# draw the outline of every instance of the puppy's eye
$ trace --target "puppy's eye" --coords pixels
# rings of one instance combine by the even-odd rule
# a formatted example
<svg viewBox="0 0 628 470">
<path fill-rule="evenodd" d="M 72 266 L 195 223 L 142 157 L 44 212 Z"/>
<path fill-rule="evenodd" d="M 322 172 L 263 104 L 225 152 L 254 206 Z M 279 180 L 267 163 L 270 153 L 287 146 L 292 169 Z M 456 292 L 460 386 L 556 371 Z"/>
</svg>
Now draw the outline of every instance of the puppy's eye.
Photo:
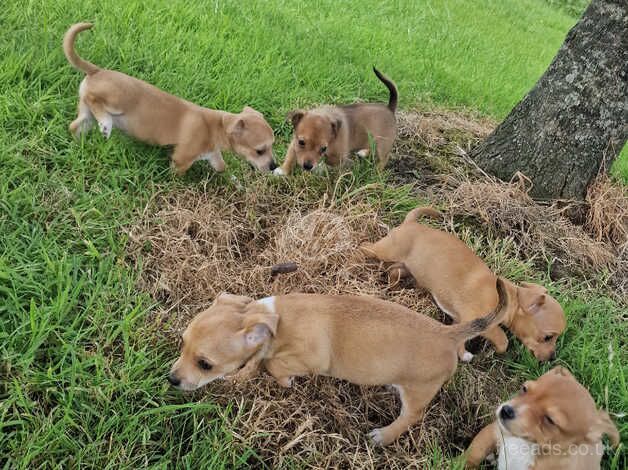
<svg viewBox="0 0 628 470">
<path fill-rule="evenodd" d="M 261 156 L 262 155 L 265 153 L 265 149 L 257 149 L 256 151 L 257 155 Z"/>
<path fill-rule="evenodd" d="M 212 369 L 212 365 L 205 360 L 203 359 L 199 359 L 197 362 L 198 366 L 203 370 L 208 371 Z"/>
<path fill-rule="evenodd" d="M 552 418 L 547 415 L 544 416 L 544 421 L 548 424 L 552 426 L 555 426 L 555 422 L 552 419 Z"/>
<path fill-rule="evenodd" d="M 548 342 L 552 340 L 554 336 L 553 334 L 551 335 L 546 335 L 543 339 L 544 342 Z"/>
<path fill-rule="evenodd" d="M 299 139 L 298 141 L 298 145 L 301 147 L 304 147 L 305 145 L 305 141 L 303 139 Z"/>
<path fill-rule="evenodd" d="M 521 394 L 523 394 L 527 393 L 528 390 L 526 386 L 524 384 L 521 388 Z"/>
<path fill-rule="evenodd" d="M 322 146 L 320 149 L 320 153 L 323 154 L 327 151 L 327 146 Z"/>
</svg>

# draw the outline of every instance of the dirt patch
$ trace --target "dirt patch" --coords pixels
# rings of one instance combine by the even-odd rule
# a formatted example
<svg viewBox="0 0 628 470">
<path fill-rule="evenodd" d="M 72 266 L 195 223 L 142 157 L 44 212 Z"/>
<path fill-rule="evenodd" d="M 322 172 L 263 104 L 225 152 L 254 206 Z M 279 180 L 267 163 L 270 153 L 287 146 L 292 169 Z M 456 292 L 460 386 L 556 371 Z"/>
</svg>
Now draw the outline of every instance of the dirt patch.
<svg viewBox="0 0 628 470">
<path fill-rule="evenodd" d="M 276 189 L 263 182 L 254 182 L 241 191 L 229 188 L 207 191 L 190 190 L 158 197 L 147 210 L 147 217 L 130 232 L 130 254 L 132 261 L 142 266 L 141 286 L 163 305 L 153 316 L 174 348 L 183 329 L 198 310 L 205 307 L 222 291 L 259 297 L 296 291 L 309 292 L 368 294 L 403 304 L 419 312 L 444 320 L 426 293 L 413 288 L 389 290 L 384 272 L 379 264 L 366 263 L 356 249 L 363 240 L 374 240 L 386 233 L 388 229 L 363 193 L 348 197 L 339 202 L 323 198 L 287 198 L 278 206 Z M 222 383 L 211 384 L 195 397 L 224 405 L 224 424 L 232 431 L 235 445 L 254 448 L 263 462 L 272 466 L 287 467 L 293 465 L 315 468 L 425 468 L 437 446 L 450 456 L 459 455 L 490 413 L 492 406 L 518 386 L 507 376 L 505 367 L 481 341 L 470 347 L 480 353 L 471 365 L 462 364 L 451 383 L 447 384 L 431 404 L 424 421 L 395 444 L 385 449 L 375 448 L 367 442 L 366 434 L 370 429 L 390 423 L 399 413 L 399 401 L 395 392 L 382 387 L 361 387 L 330 378 L 301 378 L 292 389 L 286 390 L 264 375 L 234 390 L 234 386 Z M 296 272 L 270 277 L 273 264 L 294 260 L 300 266 Z"/>
</svg>

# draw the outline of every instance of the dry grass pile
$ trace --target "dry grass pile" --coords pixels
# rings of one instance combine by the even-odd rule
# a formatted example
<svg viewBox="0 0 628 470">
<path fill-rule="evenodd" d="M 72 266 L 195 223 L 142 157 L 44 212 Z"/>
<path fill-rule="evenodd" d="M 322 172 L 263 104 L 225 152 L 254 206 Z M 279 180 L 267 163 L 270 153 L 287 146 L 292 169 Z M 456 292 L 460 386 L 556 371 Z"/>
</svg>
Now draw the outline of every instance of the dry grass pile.
<svg viewBox="0 0 628 470">
<path fill-rule="evenodd" d="M 431 201 L 446 212 L 452 226 L 454 218 L 475 219 L 485 232 L 487 227 L 493 237 L 510 237 L 517 243 L 520 258 L 526 260 L 534 258 L 540 268 L 545 269 L 549 260 L 552 264 L 552 277 L 559 278 L 568 275 L 576 275 L 586 279 L 591 279 L 602 273 L 609 273 L 615 296 L 621 298 L 628 294 L 628 190 L 604 177 L 591 186 L 587 199 L 584 224 L 575 223 L 569 215 L 572 206 L 540 205 L 528 195 L 529 186 L 523 174 L 511 182 L 501 182 L 483 173 L 470 159 L 467 154 L 472 147 L 491 132 L 494 123 L 487 121 L 478 121 L 462 114 L 441 112 L 437 113 L 403 113 L 400 117 L 400 137 L 392 165 L 395 172 L 393 178 L 401 182 L 416 184 L 416 194 Z"/>
<path fill-rule="evenodd" d="M 415 289 L 390 290 L 381 266 L 365 262 L 356 250 L 361 241 L 377 239 L 388 231 L 377 214 L 360 196 L 345 199 L 341 204 L 326 201 L 308 202 L 298 197 L 285 199 L 278 205 L 276 192 L 262 183 L 255 183 L 245 191 L 214 190 L 210 192 L 190 191 L 162 196 L 153 202 L 144 220 L 130 232 L 130 254 L 142 268 L 142 284 L 163 306 L 153 317 L 173 344 L 173 358 L 180 333 L 195 313 L 222 291 L 259 297 L 296 291 L 304 292 L 370 294 L 403 304 L 417 311 L 441 318 L 427 295 Z M 472 366 L 461 365 L 452 383 L 448 384 L 431 405 L 424 421 L 390 448 L 380 449 L 368 445 L 365 435 L 370 429 L 390 423 L 400 411 L 396 393 L 383 387 L 360 387 L 330 378 L 301 378 L 292 389 L 284 390 L 265 374 L 234 390 L 233 384 L 212 383 L 195 398 L 210 400 L 224 406 L 225 424 L 233 433 L 235 445 L 251 446 L 267 464 L 275 466 L 304 465 L 314 468 L 403 468 L 411 465 L 421 469 L 432 456 L 433 446 L 447 445 L 446 452 L 455 456 L 468 444 L 482 422 L 478 417 L 491 413 L 489 407 L 517 387 L 506 376 L 503 366 L 489 353 L 478 355 Z M 300 267 L 296 272 L 270 277 L 271 265 L 294 260 Z"/>
</svg>

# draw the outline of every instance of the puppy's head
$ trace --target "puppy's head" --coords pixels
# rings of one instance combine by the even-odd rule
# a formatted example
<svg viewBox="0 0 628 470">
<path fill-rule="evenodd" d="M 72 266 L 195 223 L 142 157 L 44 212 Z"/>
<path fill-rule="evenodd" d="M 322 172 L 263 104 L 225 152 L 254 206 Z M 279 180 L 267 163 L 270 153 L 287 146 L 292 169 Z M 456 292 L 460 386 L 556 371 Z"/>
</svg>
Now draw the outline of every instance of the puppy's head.
<svg viewBox="0 0 628 470">
<path fill-rule="evenodd" d="M 234 152 L 242 156 L 256 169 L 262 171 L 273 171 L 277 166 L 273 158 L 272 147 L 274 140 L 273 130 L 264 118 L 262 114 L 250 107 L 245 107 L 242 112 L 228 122 L 225 122 L 226 131 L 232 148 Z"/>
<path fill-rule="evenodd" d="M 594 444 L 600 441 L 603 435 L 607 434 L 615 446 L 619 441 L 618 431 L 606 412 L 598 410 L 589 392 L 564 368 L 559 366 L 551 370 L 535 381 L 528 381 L 524 383 L 518 395 L 497 409 L 497 421 L 504 434 L 515 436 L 540 445 Z"/>
<path fill-rule="evenodd" d="M 547 293 L 547 289 L 537 284 L 523 283 L 517 288 L 518 310 L 511 326 L 513 332 L 534 355 L 538 360 L 543 361 L 555 358 L 556 352 L 556 342 L 559 336 L 564 332 L 566 325 L 565 314 L 559 303 Z"/>
<path fill-rule="evenodd" d="M 309 171 L 313 169 L 327 153 L 329 148 L 336 139 L 342 126 L 342 121 L 337 117 L 326 113 L 312 112 L 308 112 L 301 110 L 296 110 L 288 113 L 288 118 L 292 123 L 294 130 L 293 143 L 293 147 L 296 154 L 297 163 L 305 170 Z"/>
<path fill-rule="evenodd" d="M 221 293 L 208 309 L 198 314 L 188 326 L 182 336 L 182 343 L 180 356 L 172 366 L 168 379 L 171 384 L 183 390 L 194 390 L 216 379 L 221 378 L 234 372 L 246 363 L 261 346 L 275 334 L 279 316 L 267 310 L 263 304 L 255 304 L 251 298 Z"/>
</svg>

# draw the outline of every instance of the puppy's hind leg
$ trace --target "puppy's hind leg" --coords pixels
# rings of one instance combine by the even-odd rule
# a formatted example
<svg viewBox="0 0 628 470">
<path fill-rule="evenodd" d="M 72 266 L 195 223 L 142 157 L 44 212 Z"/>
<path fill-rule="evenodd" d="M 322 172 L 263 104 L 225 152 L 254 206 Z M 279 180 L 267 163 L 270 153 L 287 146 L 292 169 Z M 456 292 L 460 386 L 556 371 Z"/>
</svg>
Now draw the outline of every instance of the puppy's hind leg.
<svg viewBox="0 0 628 470">
<path fill-rule="evenodd" d="M 393 442 L 412 425 L 422 418 L 426 407 L 440 388 L 443 383 L 431 381 L 427 383 L 414 385 L 395 386 L 399 392 L 402 404 L 400 415 L 397 419 L 387 426 L 382 428 L 376 428 L 367 434 L 374 444 L 385 446 Z"/>
<path fill-rule="evenodd" d="M 101 132 L 106 139 L 109 138 L 113 129 L 113 118 L 111 114 L 107 111 L 103 103 L 93 98 L 86 94 L 85 100 L 88 105 L 91 112 L 97 121 Z"/>
<path fill-rule="evenodd" d="M 377 165 L 380 170 L 384 169 L 388 162 L 390 153 L 392 149 L 393 144 L 393 140 L 389 138 L 381 137 L 377 137 L 375 140 L 376 146 L 376 150 L 378 161 L 378 165 Z"/>
<path fill-rule="evenodd" d="M 69 126 L 70 132 L 77 137 L 89 131 L 93 125 L 94 122 L 94 118 L 84 97 L 85 93 L 85 78 L 81 83 L 79 91 L 78 113 L 77 117 Z"/>
<path fill-rule="evenodd" d="M 359 249 L 367 258 L 374 258 L 386 262 L 398 262 L 396 247 L 389 234 L 375 243 L 365 242 L 360 245 Z"/>
</svg>

